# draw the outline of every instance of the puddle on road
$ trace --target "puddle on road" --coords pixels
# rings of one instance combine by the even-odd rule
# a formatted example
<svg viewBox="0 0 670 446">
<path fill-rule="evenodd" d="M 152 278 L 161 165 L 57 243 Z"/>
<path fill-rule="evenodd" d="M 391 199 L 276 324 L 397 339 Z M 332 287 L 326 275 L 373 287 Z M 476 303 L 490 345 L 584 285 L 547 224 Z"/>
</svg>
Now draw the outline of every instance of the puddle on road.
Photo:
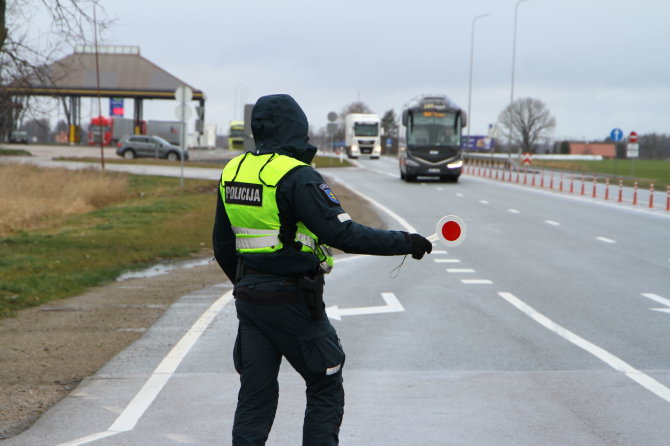
<svg viewBox="0 0 670 446">
<path fill-rule="evenodd" d="M 164 274 L 176 269 L 187 269 L 208 264 L 212 261 L 208 258 L 199 260 L 181 262 L 165 263 L 154 265 L 146 269 L 137 271 L 132 271 L 121 274 L 116 280 L 118 281 L 122 281 L 134 278 L 143 278 L 152 277 Z"/>
</svg>

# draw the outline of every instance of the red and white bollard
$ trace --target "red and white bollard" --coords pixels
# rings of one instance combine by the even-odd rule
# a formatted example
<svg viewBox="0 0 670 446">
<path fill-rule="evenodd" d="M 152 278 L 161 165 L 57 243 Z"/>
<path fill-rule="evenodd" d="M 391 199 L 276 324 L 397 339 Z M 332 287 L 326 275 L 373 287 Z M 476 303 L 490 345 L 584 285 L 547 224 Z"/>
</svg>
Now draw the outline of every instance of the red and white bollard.
<svg viewBox="0 0 670 446">
<path fill-rule="evenodd" d="M 634 183 L 633 201 L 633 205 L 637 205 L 637 199 L 638 187 L 638 183 L 636 180 Z"/>
<path fill-rule="evenodd" d="M 623 192 L 623 180 L 621 179 L 619 179 L 619 185 L 618 202 L 620 203 L 622 202 Z"/>
<path fill-rule="evenodd" d="M 592 194 L 592 198 L 596 198 L 597 196 L 596 187 L 597 189 L 597 179 L 594 175 L 593 180 L 593 185 Z"/>
<path fill-rule="evenodd" d="M 563 175 L 561 171 L 559 178 L 559 192 L 563 192 Z"/>
<path fill-rule="evenodd" d="M 528 168 L 529 167 L 525 166 L 524 173 L 524 177 L 523 184 L 525 185 L 527 184 Z"/>
<path fill-rule="evenodd" d="M 668 185 L 666 189 L 667 193 L 666 206 L 666 211 L 670 211 L 670 185 Z"/>
<path fill-rule="evenodd" d="M 570 187 L 569 191 L 571 195 L 574 191 L 574 175 L 571 175 L 570 178 Z"/>
<path fill-rule="evenodd" d="M 605 191 L 604 200 L 609 200 L 609 185 L 610 183 L 609 178 L 606 178 L 605 183 Z"/>
<path fill-rule="evenodd" d="M 652 208 L 653 208 L 653 204 L 654 200 L 653 201 L 654 195 L 654 183 L 651 183 L 650 186 L 649 206 L 647 207 Z"/>
<path fill-rule="evenodd" d="M 553 190 L 554 186 L 554 173 L 552 170 L 550 177 L 550 190 Z"/>
<path fill-rule="evenodd" d="M 581 178 L 581 189 L 580 193 L 582 196 L 585 195 L 585 178 L 583 175 Z"/>
<path fill-rule="evenodd" d="M 540 173 L 541 176 L 540 181 L 540 188 L 544 189 L 544 179 L 545 175 L 543 170 L 541 170 Z"/>
</svg>

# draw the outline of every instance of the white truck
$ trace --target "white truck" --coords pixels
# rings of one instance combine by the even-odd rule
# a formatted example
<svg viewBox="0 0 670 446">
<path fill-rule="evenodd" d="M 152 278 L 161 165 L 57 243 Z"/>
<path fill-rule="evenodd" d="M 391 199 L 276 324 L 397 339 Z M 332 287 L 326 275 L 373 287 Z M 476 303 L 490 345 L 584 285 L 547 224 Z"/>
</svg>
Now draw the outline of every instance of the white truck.
<svg viewBox="0 0 670 446">
<path fill-rule="evenodd" d="M 345 118 L 345 143 L 347 154 L 349 158 L 357 158 L 362 155 L 368 155 L 373 159 L 379 159 L 381 152 L 381 139 L 380 135 L 381 125 L 381 118 L 376 114 L 349 113 Z"/>
</svg>

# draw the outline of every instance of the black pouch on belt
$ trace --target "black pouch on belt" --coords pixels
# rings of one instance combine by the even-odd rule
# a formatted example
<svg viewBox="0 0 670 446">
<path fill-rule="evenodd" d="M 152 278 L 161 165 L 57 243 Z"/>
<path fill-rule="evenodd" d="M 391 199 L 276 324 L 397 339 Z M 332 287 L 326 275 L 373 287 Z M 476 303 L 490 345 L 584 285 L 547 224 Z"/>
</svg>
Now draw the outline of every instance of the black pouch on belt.
<svg viewBox="0 0 670 446">
<path fill-rule="evenodd" d="M 296 284 L 301 293 L 304 300 L 310 311 L 311 319 L 314 320 L 321 320 L 325 306 L 323 300 L 323 291 L 325 282 L 322 274 L 318 274 L 312 277 L 306 276 L 298 277 Z"/>
</svg>

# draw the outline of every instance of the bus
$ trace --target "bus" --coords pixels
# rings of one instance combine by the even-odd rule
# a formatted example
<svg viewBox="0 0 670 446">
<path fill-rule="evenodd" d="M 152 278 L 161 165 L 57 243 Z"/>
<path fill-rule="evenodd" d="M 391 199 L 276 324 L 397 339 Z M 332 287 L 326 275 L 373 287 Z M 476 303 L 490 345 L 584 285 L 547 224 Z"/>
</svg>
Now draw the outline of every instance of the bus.
<svg viewBox="0 0 670 446">
<path fill-rule="evenodd" d="M 462 129 L 466 124 L 466 113 L 459 107 L 445 96 L 441 95 L 431 96 L 425 95 L 414 100 L 402 111 L 402 122 L 405 132 L 405 144 L 400 148 L 399 159 L 400 178 L 410 183 L 420 176 L 436 177 L 444 181 L 457 182 L 461 173 L 463 163 L 461 143 Z"/>
</svg>

